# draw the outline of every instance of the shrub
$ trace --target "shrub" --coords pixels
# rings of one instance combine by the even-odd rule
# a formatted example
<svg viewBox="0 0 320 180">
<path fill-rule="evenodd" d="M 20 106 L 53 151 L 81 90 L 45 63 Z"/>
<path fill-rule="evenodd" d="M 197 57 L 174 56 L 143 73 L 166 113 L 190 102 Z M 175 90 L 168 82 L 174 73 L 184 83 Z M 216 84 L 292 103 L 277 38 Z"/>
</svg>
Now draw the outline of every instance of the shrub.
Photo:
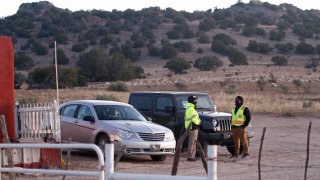
<svg viewBox="0 0 320 180">
<path fill-rule="evenodd" d="M 202 70 L 207 71 L 215 69 L 220 67 L 224 64 L 223 63 L 221 60 L 214 56 L 210 57 L 206 56 L 208 57 L 203 57 L 198 59 L 195 61 L 195 65 L 194 66 L 199 69 Z"/>
<path fill-rule="evenodd" d="M 282 92 L 286 94 L 288 93 L 289 89 L 289 87 L 285 85 L 282 84 L 279 86 Z"/>
<path fill-rule="evenodd" d="M 265 88 L 267 84 L 267 83 L 266 79 L 262 76 L 260 76 L 257 82 L 256 81 L 257 86 L 261 92 L 262 91 L 265 89 Z"/>
<path fill-rule="evenodd" d="M 18 101 L 20 105 L 25 104 L 36 104 L 38 102 L 38 98 L 34 96 L 26 96 L 28 97 L 24 97 L 20 99 L 18 99 Z"/>
<path fill-rule="evenodd" d="M 257 41 L 253 40 L 250 40 L 248 45 L 247 48 L 248 51 L 257 52 L 258 50 L 258 45 Z"/>
<path fill-rule="evenodd" d="M 152 45 L 150 46 L 148 46 L 148 52 L 149 56 L 153 57 L 161 55 L 160 54 L 160 49 L 159 48 Z"/>
<path fill-rule="evenodd" d="M 32 49 L 36 54 L 40 56 L 41 55 L 46 55 L 48 52 L 48 47 L 45 46 L 38 42 L 36 42 L 32 44 Z"/>
<path fill-rule="evenodd" d="M 225 93 L 228 94 L 235 94 L 236 92 L 236 86 L 231 84 L 232 85 L 228 85 L 224 90 Z"/>
<path fill-rule="evenodd" d="M 82 44 L 74 44 L 72 47 L 72 51 L 80 53 L 78 52 L 81 52 L 85 50 L 85 49 Z"/>
<path fill-rule="evenodd" d="M 314 54 L 315 50 L 314 47 L 310 44 L 304 42 L 300 42 L 296 47 L 296 53 L 301 54 Z"/>
<path fill-rule="evenodd" d="M 16 89 L 20 89 L 22 85 L 26 80 L 26 76 L 21 73 L 19 73 L 15 72 L 14 75 L 14 88 Z"/>
<path fill-rule="evenodd" d="M 189 62 L 188 62 L 183 58 L 174 58 L 172 59 L 166 63 L 165 67 L 169 69 L 169 70 L 174 72 L 175 74 L 179 74 L 186 73 L 186 70 L 191 68 L 191 66 Z"/>
<path fill-rule="evenodd" d="M 210 37 L 204 33 L 200 33 L 198 38 L 198 42 L 200 43 L 207 44 L 205 43 L 210 43 Z"/>
<path fill-rule="evenodd" d="M 203 49 L 202 48 L 198 48 L 197 51 L 198 54 L 202 54 L 203 53 Z"/>
<path fill-rule="evenodd" d="M 126 84 L 122 82 L 112 82 L 114 83 L 110 83 L 110 84 L 107 89 L 107 90 L 112 91 L 117 91 L 124 92 L 128 91 L 128 88 Z"/>
<path fill-rule="evenodd" d="M 270 33 L 270 40 L 276 41 L 280 41 L 284 39 L 285 35 L 285 32 L 281 30 L 277 31 L 275 30 L 271 30 Z"/>
<path fill-rule="evenodd" d="M 245 54 L 235 49 L 231 49 L 231 51 L 229 57 L 230 62 L 235 65 L 248 65 L 247 58 Z"/>
<path fill-rule="evenodd" d="M 69 63 L 69 58 L 67 57 L 62 49 L 57 49 L 57 64 L 60 65 L 64 65 Z"/>
<path fill-rule="evenodd" d="M 95 99 L 98 100 L 102 100 L 115 101 L 119 101 L 119 99 L 113 95 L 96 95 Z"/>
<path fill-rule="evenodd" d="M 320 55 L 320 44 L 318 44 L 317 46 L 316 44 L 315 50 L 318 55 Z"/>
<path fill-rule="evenodd" d="M 178 82 L 176 83 L 175 84 L 176 88 L 180 91 L 184 91 L 187 90 L 188 86 L 184 83 L 182 82 Z"/>
<path fill-rule="evenodd" d="M 293 50 L 294 47 L 292 43 L 288 43 L 284 44 L 276 44 L 275 47 L 280 53 L 285 54 L 289 53 L 292 49 Z"/>
<path fill-rule="evenodd" d="M 17 52 L 14 56 L 14 64 L 15 68 L 17 68 L 19 70 L 27 70 L 33 67 L 34 67 L 34 63 L 32 58 L 23 52 Z"/>
<path fill-rule="evenodd" d="M 174 42 L 174 47 L 180 51 L 181 52 L 190 52 L 192 49 L 192 44 L 189 42 L 180 41 L 175 43 Z"/>
<path fill-rule="evenodd" d="M 256 33 L 256 28 L 253 26 L 245 26 L 242 31 L 242 35 L 249 37 L 251 37 L 255 35 Z"/>
<path fill-rule="evenodd" d="M 274 49 L 267 43 L 259 43 L 258 46 L 258 52 L 263 53 L 261 54 L 266 54 L 272 51 Z"/>
<path fill-rule="evenodd" d="M 170 44 L 163 44 L 161 51 L 160 49 L 160 54 L 162 59 L 170 59 L 175 57 L 175 55 L 176 57 L 178 53 L 174 47 Z"/>
<path fill-rule="evenodd" d="M 284 66 L 288 65 L 288 59 L 284 56 L 273 56 L 271 60 L 275 65 L 280 66 Z"/>
<path fill-rule="evenodd" d="M 79 60 L 78 63 L 77 63 L 80 69 L 81 74 L 86 77 L 87 80 L 90 81 L 105 81 L 107 78 L 106 71 L 106 60 L 107 56 L 104 52 L 103 50 L 93 49 L 89 51 L 89 52 L 82 55 L 81 55 Z"/>
<path fill-rule="evenodd" d="M 293 83 L 295 86 L 298 91 L 303 85 L 303 82 L 302 81 L 298 79 L 294 79 L 293 82 Z"/>
</svg>

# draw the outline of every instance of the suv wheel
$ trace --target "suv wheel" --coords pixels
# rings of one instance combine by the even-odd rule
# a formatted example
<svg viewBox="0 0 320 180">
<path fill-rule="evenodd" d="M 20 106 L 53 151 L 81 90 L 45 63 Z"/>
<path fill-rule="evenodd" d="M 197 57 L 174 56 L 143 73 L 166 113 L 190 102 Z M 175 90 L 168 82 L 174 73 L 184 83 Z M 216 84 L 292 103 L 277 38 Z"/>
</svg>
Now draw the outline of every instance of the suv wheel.
<svg viewBox="0 0 320 180">
<path fill-rule="evenodd" d="M 150 155 L 153 161 L 164 161 L 167 157 L 167 155 Z"/>
</svg>

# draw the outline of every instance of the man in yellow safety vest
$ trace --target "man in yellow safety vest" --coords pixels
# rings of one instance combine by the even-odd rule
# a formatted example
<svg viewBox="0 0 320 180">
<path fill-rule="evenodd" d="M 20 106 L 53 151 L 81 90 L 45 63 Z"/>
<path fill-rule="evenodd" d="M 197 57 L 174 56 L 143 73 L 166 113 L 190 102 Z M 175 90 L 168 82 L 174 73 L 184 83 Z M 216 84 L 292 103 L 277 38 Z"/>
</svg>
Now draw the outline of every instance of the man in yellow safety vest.
<svg viewBox="0 0 320 180">
<path fill-rule="evenodd" d="M 197 110 L 196 112 L 197 97 L 192 95 L 188 97 L 188 102 L 186 106 L 185 115 L 184 120 L 185 118 L 185 126 L 186 130 L 189 126 L 190 125 L 191 126 L 191 130 L 189 135 L 189 139 L 187 155 L 187 161 L 196 161 L 195 155 L 196 153 L 196 143 L 198 136 L 198 132 L 201 121 L 199 117 Z"/>
<path fill-rule="evenodd" d="M 235 147 L 235 151 L 232 157 L 235 160 L 237 160 L 239 155 L 240 147 L 240 142 L 242 143 L 243 147 L 243 153 L 242 158 L 245 158 L 249 156 L 248 148 L 248 144 L 246 132 L 246 128 L 249 124 L 251 119 L 251 116 L 249 108 L 244 105 L 244 100 L 242 96 L 237 96 L 235 99 L 235 107 L 231 109 L 232 118 L 231 116 L 232 124 L 231 129 L 232 129 L 234 145 Z"/>
</svg>

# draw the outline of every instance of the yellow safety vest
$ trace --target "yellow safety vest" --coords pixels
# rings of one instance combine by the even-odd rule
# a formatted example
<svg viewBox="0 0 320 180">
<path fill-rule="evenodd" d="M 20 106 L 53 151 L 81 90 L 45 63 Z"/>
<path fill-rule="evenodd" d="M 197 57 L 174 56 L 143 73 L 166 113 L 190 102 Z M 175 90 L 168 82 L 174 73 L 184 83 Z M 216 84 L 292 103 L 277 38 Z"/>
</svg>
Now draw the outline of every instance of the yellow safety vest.
<svg viewBox="0 0 320 180">
<path fill-rule="evenodd" d="M 244 110 L 246 106 L 242 105 L 238 110 L 236 114 L 235 111 L 235 107 L 231 110 L 232 118 L 232 125 L 235 126 L 239 126 L 243 125 L 246 119 L 243 113 L 244 113 Z"/>
<path fill-rule="evenodd" d="M 195 105 L 191 103 L 187 103 L 187 105 L 185 113 L 185 128 L 187 129 L 190 123 L 192 122 L 197 125 L 200 125 L 201 121 L 199 117 L 198 113 L 195 109 Z"/>
</svg>

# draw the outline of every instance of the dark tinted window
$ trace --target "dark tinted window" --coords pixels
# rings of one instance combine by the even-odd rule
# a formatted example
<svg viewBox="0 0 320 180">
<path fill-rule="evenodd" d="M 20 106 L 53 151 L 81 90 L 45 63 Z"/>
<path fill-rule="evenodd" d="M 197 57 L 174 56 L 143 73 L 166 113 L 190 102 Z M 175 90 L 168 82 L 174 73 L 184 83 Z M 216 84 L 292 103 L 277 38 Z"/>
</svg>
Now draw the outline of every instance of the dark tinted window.
<svg viewBox="0 0 320 180">
<path fill-rule="evenodd" d="M 165 107 L 171 106 L 169 107 L 172 107 L 173 106 L 171 98 L 168 96 L 166 97 L 157 97 L 156 102 L 156 110 L 161 111 L 165 111 Z"/>
<path fill-rule="evenodd" d="M 151 96 L 132 96 L 131 99 L 130 104 L 134 106 L 136 109 L 144 111 L 151 111 L 152 104 L 152 100 Z"/>
</svg>

